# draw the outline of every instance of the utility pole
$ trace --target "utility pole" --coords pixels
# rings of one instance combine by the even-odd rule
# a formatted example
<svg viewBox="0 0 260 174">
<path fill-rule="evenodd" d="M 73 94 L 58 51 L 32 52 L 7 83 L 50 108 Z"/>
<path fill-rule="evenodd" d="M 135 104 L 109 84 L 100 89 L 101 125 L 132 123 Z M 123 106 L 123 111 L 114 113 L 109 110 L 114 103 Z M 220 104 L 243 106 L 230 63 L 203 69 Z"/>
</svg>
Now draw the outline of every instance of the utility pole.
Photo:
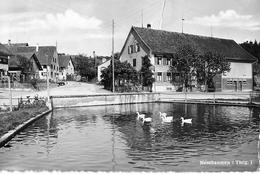
<svg viewBox="0 0 260 174">
<path fill-rule="evenodd" d="M 115 86 L 114 71 L 114 18 L 112 21 L 112 91 L 114 94 L 115 90 Z"/>
<path fill-rule="evenodd" d="M 142 24 L 141 25 L 143 29 L 143 10 L 142 8 L 141 16 L 141 20 Z"/>
<path fill-rule="evenodd" d="M 182 34 L 183 32 L 183 24 L 184 18 L 182 16 Z"/>
<path fill-rule="evenodd" d="M 163 16 L 166 2 L 166 0 L 164 0 L 163 7 L 162 6 L 162 11 L 160 23 L 160 29 L 159 27 L 160 31 L 162 29 L 163 21 Z"/>
<path fill-rule="evenodd" d="M 8 79 L 9 95 L 9 101 L 10 103 L 9 102 L 10 106 L 10 110 L 12 113 L 12 96 L 11 85 L 11 81 L 9 76 L 4 76 L 2 77 Z"/>
</svg>

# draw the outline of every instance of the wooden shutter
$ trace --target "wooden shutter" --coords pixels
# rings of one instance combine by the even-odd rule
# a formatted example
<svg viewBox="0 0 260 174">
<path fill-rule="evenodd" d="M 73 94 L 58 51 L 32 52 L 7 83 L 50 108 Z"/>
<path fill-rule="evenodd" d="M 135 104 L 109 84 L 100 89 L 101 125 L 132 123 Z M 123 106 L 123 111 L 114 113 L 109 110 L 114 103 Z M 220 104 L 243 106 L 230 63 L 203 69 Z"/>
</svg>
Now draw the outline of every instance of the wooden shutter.
<svg viewBox="0 0 260 174">
<path fill-rule="evenodd" d="M 158 57 L 155 57 L 155 65 L 158 65 Z"/>
<path fill-rule="evenodd" d="M 163 78 L 162 76 L 163 82 L 166 82 L 166 78 L 167 72 L 163 72 L 162 74 Z"/>
</svg>

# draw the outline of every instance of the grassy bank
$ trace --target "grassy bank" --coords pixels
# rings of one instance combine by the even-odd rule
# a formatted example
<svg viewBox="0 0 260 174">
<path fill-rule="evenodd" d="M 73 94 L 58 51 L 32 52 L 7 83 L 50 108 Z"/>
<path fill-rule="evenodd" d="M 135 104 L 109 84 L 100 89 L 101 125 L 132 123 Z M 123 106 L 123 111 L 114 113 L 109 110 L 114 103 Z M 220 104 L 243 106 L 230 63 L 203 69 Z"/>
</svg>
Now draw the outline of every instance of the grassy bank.
<svg viewBox="0 0 260 174">
<path fill-rule="evenodd" d="M 10 130 L 14 129 L 16 127 L 24 122 L 37 115 L 43 112 L 48 110 L 48 108 L 46 107 L 35 107 L 33 108 L 29 108 L 23 109 L 16 111 L 15 111 L 8 113 L 1 113 L 0 116 L 0 137 L 6 133 Z"/>
</svg>

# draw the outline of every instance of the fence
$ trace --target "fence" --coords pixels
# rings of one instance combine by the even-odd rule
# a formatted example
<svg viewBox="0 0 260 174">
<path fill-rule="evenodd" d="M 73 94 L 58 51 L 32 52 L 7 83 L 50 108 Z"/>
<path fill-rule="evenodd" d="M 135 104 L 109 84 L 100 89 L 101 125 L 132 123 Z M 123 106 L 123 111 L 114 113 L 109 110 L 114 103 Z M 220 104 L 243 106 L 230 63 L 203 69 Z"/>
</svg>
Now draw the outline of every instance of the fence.
<svg viewBox="0 0 260 174">
<path fill-rule="evenodd" d="M 92 95 L 70 96 L 52 96 L 51 99 L 53 108 L 67 107 L 86 106 L 106 105 L 121 104 L 130 104 L 152 102 L 176 102 L 199 103 L 203 103 L 210 104 L 208 103 L 215 104 L 213 103 L 219 104 L 223 103 L 235 105 L 242 105 L 246 106 L 249 104 L 258 104 L 260 107 L 260 93 L 253 92 L 241 93 L 226 93 L 220 92 L 206 93 L 196 92 L 184 93 L 180 92 L 154 93 L 140 92 L 142 93 L 122 93 L 106 94 Z"/>
<path fill-rule="evenodd" d="M 161 93 L 160 96 L 160 101 L 169 101 L 176 102 L 180 101 L 185 102 L 208 102 L 213 103 L 222 102 L 241 103 L 250 103 L 254 101 L 257 96 L 259 96 L 259 93 L 254 93 L 250 92 L 246 93 L 232 93 L 216 92 L 208 93 L 194 92 L 191 92 L 187 93 Z"/>
<path fill-rule="evenodd" d="M 35 89 L 31 83 L 22 83 L 14 82 L 16 83 L 11 83 L 11 88 L 14 89 Z M 39 82 L 41 83 L 37 83 L 37 90 L 43 90 L 47 89 L 47 85 L 46 82 Z M 8 89 L 8 83 L 4 82 L 0 82 L 0 88 L 4 88 Z M 57 87 L 57 84 L 55 83 L 50 83 L 50 88 L 55 87 Z"/>
<path fill-rule="evenodd" d="M 40 106 L 46 105 L 46 98 L 42 97 L 38 98 L 38 96 L 32 97 L 28 96 L 23 98 L 22 97 L 16 98 L 18 97 L 12 97 L 12 107 L 15 108 L 21 108 L 32 107 L 38 105 L 42 105 Z M 3 98 L 0 98 L 0 111 L 4 111 L 9 110 L 10 106 L 10 99 L 5 97 L 1 97 Z"/>
</svg>

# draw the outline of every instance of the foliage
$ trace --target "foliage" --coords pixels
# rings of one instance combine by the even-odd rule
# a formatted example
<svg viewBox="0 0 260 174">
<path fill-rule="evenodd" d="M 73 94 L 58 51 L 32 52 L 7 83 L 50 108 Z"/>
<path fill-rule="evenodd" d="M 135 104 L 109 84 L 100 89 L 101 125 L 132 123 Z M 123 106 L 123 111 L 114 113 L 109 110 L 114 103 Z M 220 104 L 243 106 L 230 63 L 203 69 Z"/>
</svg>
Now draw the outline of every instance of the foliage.
<svg viewBox="0 0 260 174">
<path fill-rule="evenodd" d="M 250 42 L 247 41 L 241 44 L 240 45 L 247 51 L 257 58 L 258 58 L 258 61 L 260 61 L 260 42 L 258 43 L 257 43 L 256 39 L 254 42 L 250 41 Z"/>
<path fill-rule="evenodd" d="M 93 58 L 90 58 L 86 56 L 82 55 L 77 55 L 75 58 L 75 69 L 82 77 L 86 77 L 89 81 L 95 78 L 96 77 L 96 73 L 95 62 Z"/>
<path fill-rule="evenodd" d="M 196 65 L 197 74 L 196 74 L 199 85 L 200 84 L 204 83 L 206 87 L 206 91 L 208 87 L 213 87 L 213 79 L 217 74 L 221 74 L 230 71 L 230 62 L 228 62 L 224 55 L 223 55 L 219 53 L 207 52 L 200 56 L 199 55 Z"/>
<path fill-rule="evenodd" d="M 152 85 L 155 81 L 155 79 L 154 79 L 152 70 L 150 69 L 152 66 L 152 65 L 148 56 L 147 55 L 143 57 L 142 58 L 142 66 L 140 71 L 139 72 L 141 75 L 141 81 L 143 86 L 146 86 L 150 88 L 150 92 L 152 88 Z"/>
<path fill-rule="evenodd" d="M 256 39 L 254 42 L 250 41 L 250 42 L 247 41 L 241 44 L 240 44 L 243 48 L 254 56 L 258 59 L 258 63 L 257 64 L 253 64 L 254 81 L 254 83 L 253 81 L 254 86 L 260 86 L 260 83 L 257 77 L 255 77 L 260 75 L 260 42 L 257 43 Z"/>
<path fill-rule="evenodd" d="M 17 58 L 18 58 L 19 66 L 21 69 L 21 74 L 24 74 L 25 76 L 25 81 L 26 81 L 30 80 L 30 76 L 34 74 L 36 72 L 33 72 L 33 65 L 32 61 L 31 61 L 25 57 L 21 56 L 18 55 Z"/>
<path fill-rule="evenodd" d="M 35 107 L 21 109 L 17 111 L 10 112 L 1 114 L 0 117 L 0 136 L 2 136 L 2 135 L 10 130 L 11 130 L 18 126 L 18 125 L 23 123 L 33 117 L 43 112 L 48 110 L 49 109 L 45 106 L 39 107 L 38 105 L 37 107 L 33 106 Z"/>
<path fill-rule="evenodd" d="M 178 47 L 171 66 L 169 70 L 173 73 L 179 73 L 179 79 L 176 83 L 178 84 L 176 85 L 182 86 L 186 91 L 189 86 L 191 89 L 192 76 L 194 76 L 196 72 L 196 67 L 198 63 L 197 60 L 199 56 L 199 53 L 196 47 L 192 46 L 194 45 L 186 44 L 188 45 L 181 45 Z"/>
<path fill-rule="evenodd" d="M 138 74 L 136 70 L 130 64 L 126 62 L 120 62 L 119 60 L 115 60 L 114 65 L 114 69 L 115 85 L 116 89 L 118 87 L 123 87 L 136 86 L 138 83 Z M 105 89 L 113 90 L 112 89 L 112 67 L 110 64 L 109 66 L 101 71 L 101 75 L 102 81 L 101 79 L 101 84 L 103 84 Z"/>
<path fill-rule="evenodd" d="M 177 51 L 174 57 L 174 59 L 171 68 L 170 67 L 171 72 L 180 74 L 179 75 L 179 81 L 177 81 L 177 85 L 181 86 L 186 89 L 189 87 L 191 88 L 192 81 L 192 77 L 196 76 L 197 82 L 199 85 L 205 84 L 207 91 L 207 86 L 213 87 L 214 86 L 213 79 L 217 74 L 221 74 L 230 71 L 230 64 L 227 60 L 222 54 L 210 52 L 207 52 L 203 54 L 200 53 L 197 48 L 192 45 L 188 44 L 189 45 L 182 45 L 177 48 Z M 177 79 L 172 79 L 175 80 Z"/>
</svg>

